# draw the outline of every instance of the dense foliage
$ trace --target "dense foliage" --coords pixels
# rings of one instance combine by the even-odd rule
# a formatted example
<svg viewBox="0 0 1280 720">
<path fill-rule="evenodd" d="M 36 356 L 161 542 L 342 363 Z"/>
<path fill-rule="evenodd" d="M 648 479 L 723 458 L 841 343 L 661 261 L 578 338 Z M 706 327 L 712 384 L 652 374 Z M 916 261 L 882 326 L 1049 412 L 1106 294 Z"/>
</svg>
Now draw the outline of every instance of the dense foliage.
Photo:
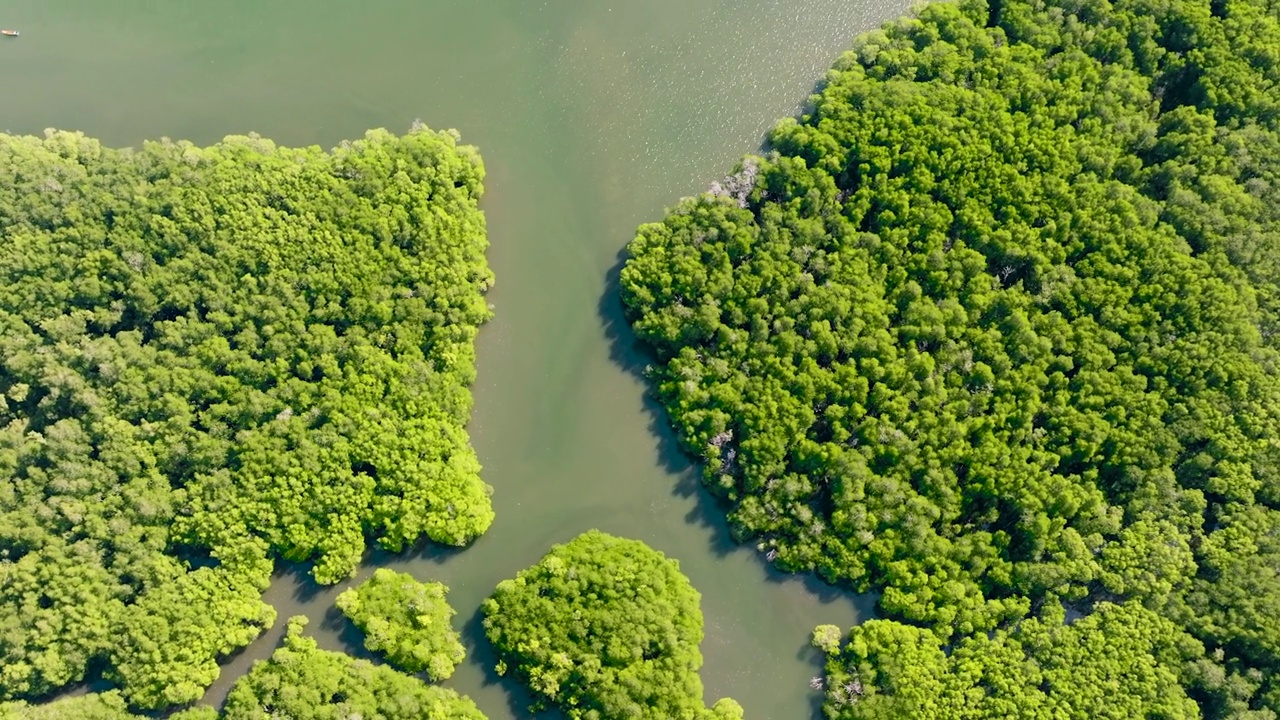
<svg viewBox="0 0 1280 720">
<path fill-rule="evenodd" d="M 1280 705 L 1280 390 L 1277 378 L 1280 301 L 1280 6 L 1260 0 L 968 0 L 935 6 L 865 37 L 835 66 L 808 115 L 775 128 L 769 156 L 746 158 L 736 174 L 639 231 L 621 278 L 622 293 L 636 332 L 658 355 L 651 377 L 685 446 L 706 459 L 705 482 L 728 503 L 732 528 L 787 570 L 814 570 L 830 581 L 881 592 L 882 621 L 854 630 L 847 649 L 834 649 L 827 710 L 832 717 L 1002 717 L 1016 705 L 1024 717 L 1092 717 L 1099 707 L 1079 683 L 1102 685 L 1117 716 L 1273 717 Z M 1086 619 L 1063 627 L 1062 606 Z M 1115 641 L 1105 658 L 1080 652 Z"/>
<path fill-rule="evenodd" d="M 827 631 L 823 649 L 828 652 L 828 699 L 834 717 L 865 718 L 1066 718 L 1123 720 L 1155 717 L 1170 720 L 1200 718 L 1200 710 L 1180 684 L 1180 668 L 1186 657 L 1204 652 L 1200 644 L 1169 621 L 1133 603 L 1119 606 L 1101 602 L 1091 615 L 1071 625 L 1064 625 L 1061 608 L 1050 608 L 1043 618 L 1025 620 L 1013 629 L 967 636 L 945 653 L 941 638 L 927 630 L 893 621 L 873 620 L 852 629 L 850 641 L 841 649 L 839 630 Z"/>
<path fill-rule="evenodd" d="M 446 601 L 447 587 L 440 583 L 420 583 L 407 574 L 380 567 L 371 577 L 356 588 L 346 590 L 337 597 L 337 608 L 365 633 L 365 648 L 382 654 L 391 665 L 408 672 L 425 672 L 433 682 L 449 678 L 466 654 L 459 635 L 450 623 L 456 612 Z"/>
<path fill-rule="evenodd" d="M 137 720 L 146 717 L 129 712 L 125 701 L 118 691 L 109 691 L 104 693 L 94 693 L 61 699 L 45 704 L 31 705 L 23 701 L 0 703 L 0 720 Z M 217 720 L 218 714 L 216 710 L 206 705 L 177 712 L 168 716 L 168 720 Z"/>
<path fill-rule="evenodd" d="M 534 566 L 501 583 L 483 606 L 485 632 L 497 650 L 500 674 L 512 669 L 529 686 L 542 707 L 551 701 L 575 720 L 647 719 L 662 720 L 741 720 L 742 708 L 731 699 L 719 700 L 711 710 L 703 705 L 701 680 L 696 673 L 703 661 L 698 647 L 704 633 L 699 595 L 679 569 L 677 562 L 639 542 L 590 531 L 563 545 L 557 545 Z"/>
<path fill-rule="evenodd" d="M 250 642 L 275 616 L 260 600 L 276 558 L 313 561 L 316 580 L 332 583 L 352 573 L 369 537 L 394 550 L 424 535 L 442 543 L 463 544 L 485 530 L 493 517 L 487 491 L 463 428 L 469 414 L 475 329 L 487 317 L 484 221 L 477 207 L 484 173 L 479 156 L 450 134 L 418 128 L 401 138 L 380 130 L 333 150 L 283 148 L 256 137 L 231 137 L 208 149 L 169 141 L 146 144 L 139 152 L 110 150 L 79 134 L 50 132 L 44 138 L 0 136 L 0 699 L 40 695 L 83 678 L 90 662 L 103 661 L 131 705 L 149 708 L 193 701 L 219 673 L 214 659 Z"/>
<path fill-rule="evenodd" d="M 269 720 L 273 718 L 306 718 L 310 720 L 340 720 L 359 717 L 386 720 L 484 720 L 484 716 L 470 699 L 449 689 L 428 685 L 414 677 L 338 653 L 318 649 L 314 640 L 301 634 L 306 618 L 290 618 L 284 645 L 267 661 L 259 661 L 248 674 L 237 682 L 228 697 L 223 713 L 224 720 Z"/>
<path fill-rule="evenodd" d="M 232 689 L 222 713 L 209 706 L 194 707 L 169 715 L 170 720 L 268 720 L 281 717 L 293 720 L 341 720 L 360 717 L 384 720 L 486 720 L 470 699 L 449 689 L 431 686 L 408 675 L 336 652 L 320 650 L 314 640 L 301 634 L 307 622 L 305 617 L 290 618 L 282 645 L 269 660 L 259 661 Z M 30 705 L 22 701 L 0 704 L 0 720 L 135 720 L 145 717 L 130 712 L 121 693 L 114 691 L 68 698 L 41 705 Z"/>
</svg>

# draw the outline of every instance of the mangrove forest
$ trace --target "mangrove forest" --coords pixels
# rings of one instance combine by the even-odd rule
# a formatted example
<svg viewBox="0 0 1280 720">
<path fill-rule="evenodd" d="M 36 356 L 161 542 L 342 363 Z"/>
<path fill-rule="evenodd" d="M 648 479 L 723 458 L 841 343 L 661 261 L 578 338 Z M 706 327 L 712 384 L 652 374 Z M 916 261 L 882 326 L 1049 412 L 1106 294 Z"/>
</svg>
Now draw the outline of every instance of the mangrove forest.
<svg viewBox="0 0 1280 720">
<path fill-rule="evenodd" d="M 823 627 L 813 639 L 827 654 L 826 711 L 830 718 L 1274 718 L 1280 707 L 1280 317 L 1280 12 L 1262 0 L 1121 0 L 1114 2 L 964 0 L 938 4 L 862 37 L 836 64 L 803 117 L 778 123 L 763 154 L 745 157 L 734 174 L 639 230 L 620 280 L 634 331 L 657 357 L 649 376 L 684 447 L 703 461 L 704 484 L 724 502 L 733 532 L 779 566 L 877 596 L 880 617 L 842 634 Z"/>
</svg>

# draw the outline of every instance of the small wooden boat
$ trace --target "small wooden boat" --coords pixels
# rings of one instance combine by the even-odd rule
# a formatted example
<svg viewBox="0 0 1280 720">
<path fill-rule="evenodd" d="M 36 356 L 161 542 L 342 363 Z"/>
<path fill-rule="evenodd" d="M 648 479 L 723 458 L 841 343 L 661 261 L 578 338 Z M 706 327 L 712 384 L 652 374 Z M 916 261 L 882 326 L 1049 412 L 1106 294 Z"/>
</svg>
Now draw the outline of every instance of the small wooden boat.
<svg viewBox="0 0 1280 720">
<path fill-rule="evenodd" d="M 13 30 L 0 30 L 0 35 L 11 37 L 19 37 L 19 31 Z"/>
</svg>

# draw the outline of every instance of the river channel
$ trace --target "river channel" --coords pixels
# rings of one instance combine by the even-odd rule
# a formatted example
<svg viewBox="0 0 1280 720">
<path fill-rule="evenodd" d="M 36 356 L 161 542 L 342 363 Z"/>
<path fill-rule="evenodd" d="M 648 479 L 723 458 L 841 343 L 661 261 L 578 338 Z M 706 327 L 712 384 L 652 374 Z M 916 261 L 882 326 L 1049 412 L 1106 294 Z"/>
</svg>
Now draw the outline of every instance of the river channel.
<svg viewBox="0 0 1280 720">
<path fill-rule="evenodd" d="M 905 10 L 904 0 L 224 0 L 0 0 L 0 27 L 22 31 L 0 43 L 0 131 L 35 134 L 47 127 L 82 130 L 118 147 L 165 135 L 206 144 L 252 130 L 284 144 L 332 146 L 373 126 L 404 132 L 416 117 L 436 128 L 456 128 L 483 152 L 488 173 L 485 202 L 497 285 L 489 296 L 497 316 L 481 332 L 471 435 L 493 492 L 497 521 L 473 546 L 459 551 L 427 547 L 397 556 L 371 555 L 357 580 L 383 565 L 448 584 L 470 656 L 448 685 L 471 696 L 492 720 L 526 717 L 527 699 L 513 682 L 497 678 L 479 628 L 477 608 L 498 582 L 536 561 L 551 546 L 592 527 L 645 541 L 676 559 L 701 593 L 706 623 L 704 682 L 708 701 L 732 695 L 754 720 L 816 719 L 819 696 L 808 684 L 821 671 L 807 636 L 819 622 L 849 626 L 868 616 L 869 602 L 815 581 L 775 573 L 751 550 L 737 547 L 646 393 L 639 371 L 646 361 L 623 322 L 611 279 L 636 225 L 660 218 L 664 208 L 724 175 L 743 153 L 755 151 L 774 119 L 795 113 L 833 60 L 855 35 Z M 358 640 L 330 609 L 342 585 L 321 589 L 306 580 L 306 568 L 282 567 L 266 598 L 280 613 L 276 627 L 231 659 L 205 700 L 219 703 L 235 679 L 275 648 L 289 615 L 306 614 L 322 646 L 360 654 Z"/>
</svg>

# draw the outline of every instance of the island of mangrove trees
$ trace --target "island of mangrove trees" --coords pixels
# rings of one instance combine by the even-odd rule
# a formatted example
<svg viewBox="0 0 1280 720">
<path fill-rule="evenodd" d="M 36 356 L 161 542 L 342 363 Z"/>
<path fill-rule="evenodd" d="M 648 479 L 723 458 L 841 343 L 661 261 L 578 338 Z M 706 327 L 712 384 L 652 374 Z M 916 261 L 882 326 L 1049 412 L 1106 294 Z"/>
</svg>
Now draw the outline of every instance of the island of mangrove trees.
<svg viewBox="0 0 1280 720">
<path fill-rule="evenodd" d="M 451 619 L 457 613 L 446 601 L 447 587 L 440 583 L 424 583 L 416 581 L 412 576 L 385 568 L 378 568 L 373 576 L 355 588 L 347 589 L 337 597 L 336 604 L 340 611 L 365 634 L 364 646 L 368 650 L 382 654 L 388 663 L 405 672 L 425 672 L 432 681 L 442 681 L 451 676 L 466 654 L 458 632 L 452 627 Z"/>
<path fill-rule="evenodd" d="M 703 660 L 698 647 L 704 634 L 699 595 L 679 569 L 678 563 L 639 541 L 619 538 L 593 530 L 555 547 L 534 566 L 501 583 L 483 606 L 485 632 L 497 651 L 499 673 L 513 672 L 533 691 L 536 711 L 555 704 L 572 720 L 741 720 L 744 712 L 735 700 L 724 698 L 708 709 L 703 703 L 703 687 L 698 672 Z"/>
</svg>

